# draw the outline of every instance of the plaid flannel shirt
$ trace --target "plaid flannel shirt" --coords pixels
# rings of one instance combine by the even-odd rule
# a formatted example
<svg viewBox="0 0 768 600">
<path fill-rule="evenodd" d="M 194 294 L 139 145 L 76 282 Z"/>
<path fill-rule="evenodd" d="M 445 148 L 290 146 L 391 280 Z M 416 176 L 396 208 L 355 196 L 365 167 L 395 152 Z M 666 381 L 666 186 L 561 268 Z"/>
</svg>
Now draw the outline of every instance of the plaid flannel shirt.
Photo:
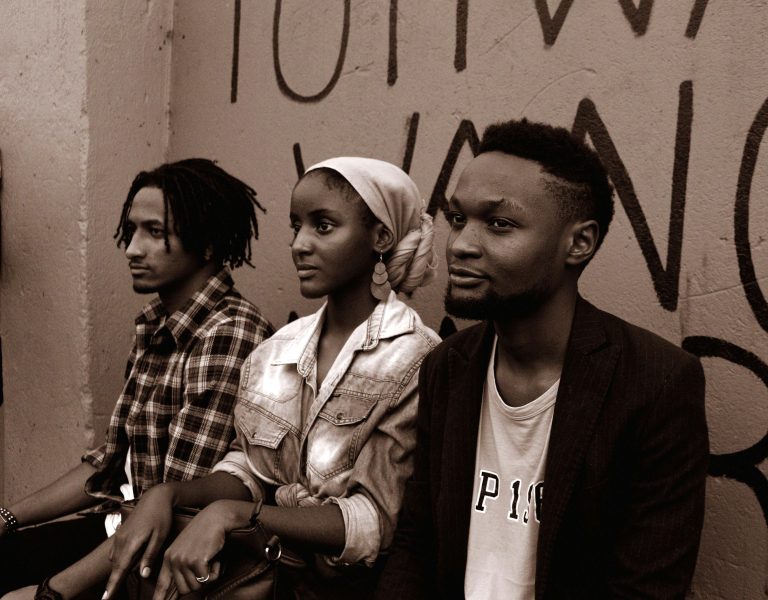
<svg viewBox="0 0 768 600">
<path fill-rule="evenodd" d="M 131 449 L 131 471 L 135 497 L 160 482 L 190 480 L 207 474 L 212 466 L 224 456 L 234 435 L 233 409 L 237 394 L 241 364 L 254 348 L 274 331 L 258 310 L 234 289 L 229 270 L 225 268 L 216 275 L 179 310 L 168 316 L 158 298 L 148 304 L 136 319 L 136 339 L 126 370 L 127 379 L 112 415 L 104 445 L 85 454 L 82 458 L 98 469 L 86 483 L 85 491 L 93 496 L 121 500 L 120 485 L 125 482 L 124 464 L 129 445 Z"/>
</svg>

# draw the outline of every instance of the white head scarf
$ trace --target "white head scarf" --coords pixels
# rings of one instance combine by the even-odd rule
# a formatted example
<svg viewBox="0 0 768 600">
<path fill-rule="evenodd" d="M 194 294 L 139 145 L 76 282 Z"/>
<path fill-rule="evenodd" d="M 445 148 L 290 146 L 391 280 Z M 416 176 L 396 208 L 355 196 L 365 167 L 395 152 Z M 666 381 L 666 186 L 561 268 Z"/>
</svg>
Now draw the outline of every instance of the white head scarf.
<svg viewBox="0 0 768 600">
<path fill-rule="evenodd" d="M 390 286 L 397 292 L 409 294 L 418 287 L 425 285 L 433 279 L 436 262 L 433 246 L 433 228 L 432 217 L 425 212 L 424 203 L 414 182 L 405 172 L 393 164 L 375 159 L 356 157 L 338 157 L 326 160 L 309 167 L 306 172 L 322 168 L 330 169 L 340 174 L 357 192 L 377 219 L 383 223 L 393 234 L 395 243 L 386 264 Z"/>
</svg>

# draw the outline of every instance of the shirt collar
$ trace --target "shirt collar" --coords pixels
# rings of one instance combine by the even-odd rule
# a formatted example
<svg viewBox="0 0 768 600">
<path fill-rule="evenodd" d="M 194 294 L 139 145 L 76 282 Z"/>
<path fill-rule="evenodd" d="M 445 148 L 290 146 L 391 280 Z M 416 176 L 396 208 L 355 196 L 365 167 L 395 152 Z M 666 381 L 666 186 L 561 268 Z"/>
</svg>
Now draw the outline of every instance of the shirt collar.
<svg viewBox="0 0 768 600">
<path fill-rule="evenodd" d="M 218 273 L 210 277 L 202 288 L 192 295 L 182 307 L 168 316 L 161 301 L 158 297 L 145 306 L 136 319 L 136 326 L 155 324 L 161 326 L 161 320 L 167 316 L 164 325 L 174 339 L 178 347 L 188 340 L 211 312 L 218 303 L 234 286 L 230 270 L 224 266 Z"/>
<path fill-rule="evenodd" d="M 379 302 L 367 320 L 356 328 L 351 335 L 353 342 L 353 351 L 367 351 L 375 348 L 380 340 L 393 338 L 413 331 L 415 326 L 413 315 L 406 305 L 398 299 L 393 290 L 385 301 Z M 272 361 L 272 365 L 287 364 L 297 364 L 299 372 L 306 375 L 316 358 L 319 335 L 324 321 L 327 302 L 321 308 L 307 319 L 306 325 L 297 336 L 284 345 Z"/>
</svg>

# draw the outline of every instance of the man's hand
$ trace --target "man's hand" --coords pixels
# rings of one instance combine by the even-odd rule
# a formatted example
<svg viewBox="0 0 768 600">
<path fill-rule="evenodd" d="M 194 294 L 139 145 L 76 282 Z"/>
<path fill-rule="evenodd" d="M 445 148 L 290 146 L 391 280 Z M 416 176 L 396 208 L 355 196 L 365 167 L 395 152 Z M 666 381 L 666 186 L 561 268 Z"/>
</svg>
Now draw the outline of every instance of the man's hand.
<svg viewBox="0 0 768 600">
<path fill-rule="evenodd" d="M 174 587 L 181 596 L 202 588 L 204 584 L 217 580 L 220 573 L 220 563 L 214 559 L 224 546 L 227 533 L 239 527 L 247 526 L 253 507 L 253 503 L 234 500 L 221 500 L 211 504 L 199 513 L 179 535 L 165 553 L 153 600 L 164 600 Z"/>
<path fill-rule="evenodd" d="M 164 483 L 153 488 L 144 494 L 133 513 L 120 527 L 112 538 L 112 546 L 109 556 L 112 568 L 103 599 L 112 597 L 140 554 L 139 569 L 140 575 L 145 578 L 150 576 L 152 566 L 172 528 L 174 494 L 171 487 Z"/>
</svg>

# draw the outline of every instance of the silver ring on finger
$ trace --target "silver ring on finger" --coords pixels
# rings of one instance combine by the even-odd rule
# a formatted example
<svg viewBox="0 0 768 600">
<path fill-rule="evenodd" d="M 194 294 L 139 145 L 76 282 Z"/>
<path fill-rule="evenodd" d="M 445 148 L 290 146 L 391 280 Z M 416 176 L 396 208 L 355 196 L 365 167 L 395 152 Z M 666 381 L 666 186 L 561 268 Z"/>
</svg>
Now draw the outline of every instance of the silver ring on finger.
<svg viewBox="0 0 768 600">
<path fill-rule="evenodd" d="M 203 577 L 196 577 L 194 578 L 198 581 L 197 582 L 202 584 L 207 582 L 208 581 L 210 577 L 210 572 Z"/>
</svg>

